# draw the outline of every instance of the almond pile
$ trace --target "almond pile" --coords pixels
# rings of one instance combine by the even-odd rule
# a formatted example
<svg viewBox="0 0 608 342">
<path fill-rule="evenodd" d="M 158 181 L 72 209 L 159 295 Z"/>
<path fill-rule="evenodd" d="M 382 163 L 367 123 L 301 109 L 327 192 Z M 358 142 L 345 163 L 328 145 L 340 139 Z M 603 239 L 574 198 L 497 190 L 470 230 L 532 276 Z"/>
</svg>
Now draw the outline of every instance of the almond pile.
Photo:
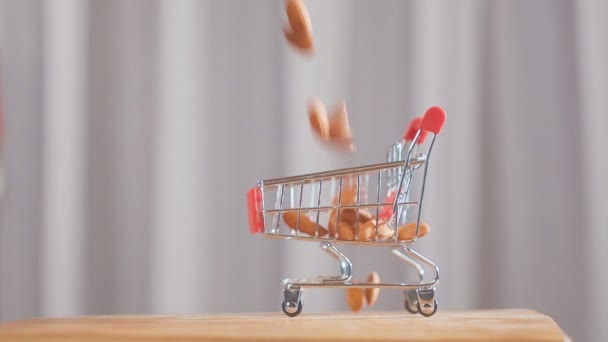
<svg viewBox="0 0 608 342">
<path fill-rule="evenodd" d="M 333 107 L 329 116 L 325 104 L 320 100 L 315 98 L 310 100 L 308 111 L 310 124 L 312 130 L 321 141 L 331 146 L 342 150 L 351 152 L 355 151 L 346 105 L 344 101 Z M 284 27 L 283 32 L 288 43 L 297 50 L 302 53 L 312 55 L 314 51 L 314 41 L 311 22 L 308 11 L 301 0 L 287 0 L 285 5 L 288 22 Z"/>
<path fill-rule="evenodd" d="M 329 236 L 341 240 L 375 241 L 376 240 L 385 240 L 393 237 L 395 232 L 393 228 L 386 222 L 379 218 L 374 217 L 370 212 L 365 209 L 344 208 L 340 209 L 333 208 L 330 212 L 328 226 L 328 230 Z M 358 203 L 357 198 L 357 188 L 354 186 L 343 189 L 342 193 L 333 200 L 333 206 L 339 205 L 343 206 L 354 205 Z M 416 235 L 416 222 L 403 224 L 398 230 L 396 238 L 400 241 L 406 241 L 413 240 Z M 430 231 L 430 227 L 425 223 L 421 222 L 419 228 L 418 237 L 423 237 Z M 357 223 L 359 229 L 357 230 Z"/>
<path fill-rule="evenodd" d="M 356 208 L 335 208 L 330 211 L 327 228 L 321 225 L 316 225 L 316 213 L 313 219 L 304 212 L 293 210 L 286 211 L 282 214 L 284 222 L 291 228 L 312 236 L 318 231 L 318 237 L 326 237 L 329 233 L 329 237 L 347 241 L 380 241 L 393 238 L 395 231 L 390 225 L 382 219 L 376 217 L 366 209 Z M 358 195 L 356 185 L 354 186 L 345 186 L 339 195 L 334 198 L 332 202 L 333 206 L 344 206 L 355 205 L 360 202 L 357 197 L 361 197 L 365 195 L 365 189 L 361 189 Z M 411 222 L 403 225 L 398 228 L 397 237 L 397 241 L 408 241 L 413 240 L 416 236 L 416 222 Z M 421 222 L 419 226 L 418 238 L 422 237 L 428 234 L 430 230 L 428 224 Z"/>
</svg>

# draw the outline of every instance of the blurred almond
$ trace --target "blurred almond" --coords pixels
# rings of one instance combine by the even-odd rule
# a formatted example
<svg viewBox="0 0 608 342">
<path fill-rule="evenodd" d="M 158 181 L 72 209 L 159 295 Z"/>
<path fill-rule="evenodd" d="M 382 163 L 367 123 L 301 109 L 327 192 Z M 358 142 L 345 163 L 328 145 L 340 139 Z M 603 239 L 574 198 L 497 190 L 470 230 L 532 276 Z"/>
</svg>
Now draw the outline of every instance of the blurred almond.
<svg viewBox="0 0 608 342">
<path fill-rule="evenodd" d="M 290 27 L 284 27 L 284 34 L 287 41 L 293 46 L 304 52 L 311 53 L 314 51 L 314 43 L 310 35 L 302 34 L 297 34 L 291 31 Z"/>
<path fill-rule="evenodd" d="M 365 303 L 365 297 L 364 290 L 361 288 L 351 287 L 347 289 L 347 303 L 350 309 L 355 312 L 360 311 L 364 307 Z"/>
<path fill-rule="evenodd" d="M 388 224 L 384 223 L 382 220 L 378 220 L 377 227 L 377 233 L 378 239 L 382 240 L 388 238 L 393 237 L 395 230 L 391 228 Z"/>
<path fill-rule="evenodd" d="M 332 112 L 329 119 L 329 126 L 330 124 L 329 132 L 330 138 L 333 144 L 351 151 L 355 151 L 355 147 L 352 140 L 352 133 L 348 118 L 348 115 L 346 105 L 343 100 Z"/>
<path fill-rule="evenodd" d="M 357 204 L 357 195 L 359 192 L 359 197 L 366 195 L 366 191 L 364 187 L 361 187 L 361 190 L 358 191 L 356 183 L 352 185 L 347 185 L 343 184 L 342 188 L 338 195 L 335 196 L 333 200 L 333 205 L 353 205 Z"/>
<path fill-rule="evenodd" d="M 361 241 L 372 241 L 375 233 L 376 227 L 374 223 L 374 221 L 367 221 L 369 222 L 361 223 L 359 225 L 358 236 L 358 240 Z"/>
<path fill-rule="evenodd" d="M 312 32 L 312 27 L 308 11 L 301 0 L 286 0 L 286 11 L 289 23 L 289 24 L 284 27 L 284 33 L 288 42 L 301 51 L 311 53 L 314 49 L 314 42 Z"/>
<path fill-rule="evenodd" d="M 368 306 L 372 306 L 376 303 L 379 296 L 380 288 L 366 288 L 365 291 L 365 295 L 366 301 Z M 368 283 L 377 284 L 381 283 L 380 282 L 380 278 L 378 273 L 376 272 L 371 272 L 368 276 Z"/>
<path fill-rule="evenodd" d="M 346 105 L 344 101 L 336 106 L 332 112 L 331 116 L 330 125 L 330 136 L 333 138 L 351 138 L 352 134 L 351 133 Z"/>
<path fill-rule="evenodd" d="M 329 234 L 332 238 L 337 236 L 337 229 L 336 229 L 339 224 L 339 222 L 337 219 L 337 210 L 333 208 L 330 212 L 328 223 L 328 228 Z"/>
<path fill-rule="evenodd" d="M 299 231 L 305 233 L 309 235 L 314 236 L 317 229 L 317 223 L 308 216 L 303 213 L 300 214 Z M 298 211 L 288 211 L 283 213 L 283 220 L 290 228 L 298 230 Z M 320 225 L 318 227 L 318 236 L 322 237 L 328 234 L 327 229 L 326 229 Z"/>
<path fill-rule="evenodd" d="M 351 225 L 355 225 L 357 222 L 357 217 L 360 224 L 370 221 L 372 218 L 372 214 L 364 209 L 357 209 L 348 208 L 340 210 L 340 220 Z"/>
<path fill-rule="evenodd" d="M 350 225 L 343 223 L 341 223 L 338 228 L 338 239 L 340 240 L 344 240 L 351 241 L 355 240 L 355 228 Z"/>
<path fill-rule="evenodd" d="M 329 138 L 329 122 L 326 109 L 324 104 L 318 99 L 314 98 L 310 100 L 309 107 L 309 120 L 311 128 L 321 139 L 327 141 Z"/>
</svg>

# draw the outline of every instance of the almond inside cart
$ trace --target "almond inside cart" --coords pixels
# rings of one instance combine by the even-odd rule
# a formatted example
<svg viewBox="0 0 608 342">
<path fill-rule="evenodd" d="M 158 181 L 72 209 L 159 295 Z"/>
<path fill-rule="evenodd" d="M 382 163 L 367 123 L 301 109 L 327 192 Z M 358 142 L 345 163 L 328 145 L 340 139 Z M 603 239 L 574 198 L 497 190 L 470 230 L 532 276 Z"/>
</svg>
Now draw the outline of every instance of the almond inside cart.
<svg viewBox="0 0 608 342">
<path fill-rule="evenodd" d="M 433 146 L 446 120 L 445 111 L 439 107 L 430 107 L 423 117 L 412 120 L 404 137 L 401 141 L 389 146 L 385 163 L 368 165 L 275 179 L 261 180 L 248 193 L 248 207 L 251 233 L 259 233 L 268 238 L 320 242 L 321 248 L 338 261 L 341 271 L 338 275 L 305 280 L 287 279 L 282 280 L 284 298 L 282 309 L 287 316 L 294 317 L 302 312 L 302 292 L 304 288 L 319 288 L 398 289 L 404 291 L 405 297 L 404 304 L 407 311 L 429 317 L 437 311 L 435 293 L 439 278 L 438 266 L 412 248 L 416 241 L 429 233 L 430 227 L 422 218 L 423 201 L 428 167 Z M 339 243 L 390 248 L 393 254 L 418 273 L 418 280 L 398 283 L 368 282 L 353 283 L 352 278 L 352 264 L 338 247 Z"/>
</svg>

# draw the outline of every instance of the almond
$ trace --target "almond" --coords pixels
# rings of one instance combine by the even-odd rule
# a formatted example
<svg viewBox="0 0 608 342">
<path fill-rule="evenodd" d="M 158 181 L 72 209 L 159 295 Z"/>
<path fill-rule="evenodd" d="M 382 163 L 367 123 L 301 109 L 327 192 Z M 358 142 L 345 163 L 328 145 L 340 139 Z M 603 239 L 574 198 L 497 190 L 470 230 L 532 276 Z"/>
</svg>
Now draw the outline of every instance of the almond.
<svg viewBox="0 0 608 342">
<path fill-rule="evenodd" d="M 325 106 L 319 99 L 311 99 L 309 105 L 309 119 L 310 125 L 313 131 L 323 140 L 329 140 L 329 122 Z"/>
<path fill-rule="evenodd" d="M 370 221 L 372 218 L 372 214 L 364 209 L 356 209 L 349 208 L 345 209 L 340 209 L 340 221 L 347 223 L 354 226 L 357 222 L 357 216 L 360 224 Z"/>
<path fill-rule="evenodd" d="M 310 53 L 314 52 L 314 42 L 310 34 L 299 34 L 295 33 L 287 26 L 284 30 L 284 34 L 286 39 L 290 44 L 303 52 Z"/>
<path fill-rule="evenodd" d="M 368 306 L 372 306 L 376 303 L 379 296 L 380 290 L 380 288 L 366 288 L 365 291 L 365 298 Z M 375 272 L 371 272 L 368 276 L 368 283 L 376 284 L 380 284 L 380 279 L 379 274 Z"/>
<path fill-rule="evenodd" d="M 416 234 L 416 221 L 411 223 L 407 223 L 399 227 L 398 234 L 398 240 L 403 241 L 413 240 Z M 418 238 L 425 236 L 430 231 L 430 227 L 424 222 L 420 222 L 418 234 Z"/>
<path fill-rule="evenodd" d="M 300 216 L 300 222 L 299 231 L 305 233 L 309 235 L 314 236 L 317 229 L 317 224 L 307 215 L 302 213 Z M 297 230 L 298 226 L 298 211 L 287 211 L 283 213 L 283 219 L 286 224 L 291 228 Z M 318 228 L 318 237 L 323 237 L 327 235 L 327 229 L 319 225 Z"/>
<path fill-rule="evenodd" d="M 366 222 L 360 224 L 360 228 L 358 233 L 358 237 L 359 241 L 373 241 L 377 231 L 378 240 L 386 239 L 394 235 L 394 230 L 387 224 L 380 220 L 373 219 Z"/>
<path fill-rule="evenodd" d="M 364 307 L 365 303 L 365 297 L 364 290 L 361 288 L 351 287 L 347 289 L 347 301 L 348 305 L 352 311 L 357 312 L 361 310 Z"/>
<path fill-rule="evenodd" d="M 345 148 L 349 150 L 354 151 L 355 148 L 352 141 L 352 132 L 350 127 L 346 105 L 343 100 L 333 111 L 331 116 L 329 120 L 330 126 L 329 132 L 331 140 L 337 145 Z"/>
<path fill-rule="evenodd" d="M 288 19 L 290 27 L 294 33 L 298 33 L 307 32 L 311 31 L 311 26 L 309 14 L 307 9 L 304 4 L 302 0 L 286 0 L 286 12 Z"/>
<path fill-rule="evenodd" d="M 357 186 L 350 177 L 346 177 L 343 181 L 342 188 L 340 194 L 335 196 L 332 202 L 334 206 L 341 205 L 353 205 L 357 204 Z M 340 218 L 336 219 L 338 211 L 337 209 L 331 209 L 328 223 L 329 233 L 331 237 L 335 237 L 337 231 L 337 227 L 343 220 L 343 211 L 347 210 L 356 211 L 356 209 L 340 209 Z M 359 195 L 360 197 L 366 194 L 365 190 L 362 186 Z M 359 209 L 360 215 L 364 215 L 360 219 L 366 220 L 367 213 L 361 214 L 362 209 Z"/>
<path fill-rule="evenodd" d="M 287 0 L 286 5 L 286 11 L 289 23 L 284 29 L 284 32 L 287 39 L 294 47 L 304 52 L 311 52 L 314 48 L 314 44 L 312 32 L 312 27 L 308 11 L 301 0 Z"/>
<path fill-rule="evenodd" d="M 337 230 L 336 228 L 338 224 L 339 226 L 339 221 L 337 221 L 337 209 L 331 209 L 329 217 L 328 226 L 330 237 L 336 237 Z"/>
<path fill-rule="evenodd" d="M 356 183 L 351 185 L 351 184 L 347 185 L 343 184 L 340 194 L 336 196 L 333 200 L 333 204 L 336 205 L 340 204 L 341 205 L 353 205 L 357 204 L 357 187 Z M 360 197 L 364 196 L 366 193 L 365 189 L 362 186 L 359 194 Z"/>
<path fill-rule="evenodd" d="M 339 224 L 338 233 L 338 239 L 340 240 L 344 240 L 351 241 L 355 239 L 355 231 L 354 227 L 344 223 Z"/>
<path fill-rule="evenodd" d="M 375 223 L 373 220 L 361 224 L 359 225 L 358 238 L 359 241 L 370 241 L 374 240 L 375 231 L 376 229 Z"/>
<path fill-rule="evenodd" d="M 395 231 L 387 224 L 380 220 L 378 225 L 377 236 L 378 234 L 378 239 L 382 239 L 381 240 L 389 238 L 393 236 Z"/>
</svg>

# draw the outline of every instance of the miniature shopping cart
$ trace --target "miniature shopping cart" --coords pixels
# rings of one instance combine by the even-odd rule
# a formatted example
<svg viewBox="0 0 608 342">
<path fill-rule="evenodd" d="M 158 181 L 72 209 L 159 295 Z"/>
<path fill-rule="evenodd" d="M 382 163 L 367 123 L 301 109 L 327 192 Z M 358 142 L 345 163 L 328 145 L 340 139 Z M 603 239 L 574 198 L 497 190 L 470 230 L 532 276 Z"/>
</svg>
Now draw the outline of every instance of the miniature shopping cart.
<svg viewBox="0 0 608 342">
<path fill-rule="evenodd" d="M 435 139 L 442 129 L 447 116 L 441 107 L 431 107 L 423 117 L 412 120 L 403 140 L 389 146 L 386 163 L 363 166 L 277 179 L 259 181 L 247 194 L 250 233 L 260 233 L 269 238 L 290 239 L 322 242 L 320 247 L 339 261 L 341 272 L 338 276 L 325 276 L 307 280 L 287 279 L 282 281 L 284 296 L 282 310 L 287 316 L 296 317 L 302 310 L 302 288 L 390 288 L 403 290 L 405 295 L 405 308 L 410 312 L 430 316 L 436 312 L 435 287 L 439 280 L 438 267 L 428 259 L 410 248 L 422 232 L 421 218 L 422 204 L 429 160 Z M 336 247 L 340 243 L 391 247 L 393 253 L 417 271 L 418 278 L 417 282 L 397 283 L 352 283 L 352 262 Z M 423 264 L 435 273 L 431 280 L 426 280 Z M 419 176 L 419 187 L 414 191 L 413 180 Z M 431 136 L 430 143 L 424 144 L 429 132 Z"/>
</svg>

